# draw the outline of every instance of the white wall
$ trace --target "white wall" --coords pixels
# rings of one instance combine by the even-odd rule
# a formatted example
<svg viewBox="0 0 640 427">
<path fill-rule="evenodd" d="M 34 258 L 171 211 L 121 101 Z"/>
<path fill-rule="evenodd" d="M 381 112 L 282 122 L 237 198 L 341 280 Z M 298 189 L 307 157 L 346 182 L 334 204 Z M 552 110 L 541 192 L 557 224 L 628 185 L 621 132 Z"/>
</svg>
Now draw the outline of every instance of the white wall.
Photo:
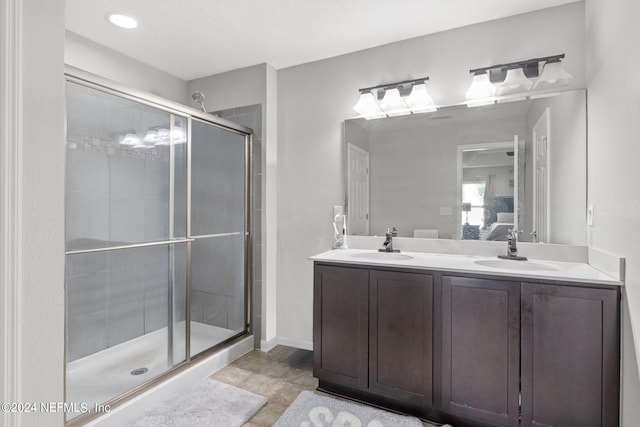
<svg viewBox="0 0 640 427">
<path fill-rule="evenodd" d="M 183 80 L 154 68 L 80 36 L 67 30 L 65 36 L 64 56 L 65 64 L 73 66 L 129 87 L 147 92 L 184 104 L 194 106 L 189 95 L 187 97 L 187 83 Z"/>
<path fill-rule="evenodd" d="M 192 101 L 191 94 L 197 91 L 202 92 L 205 96 L 205 105 L 208 111 L 218 111 L 243 106 L 258 104 L 264 104 L 266 97 L 266 72 L 267 64 L 262 64 L 197 79 L 187 82 L 187 88 L 189 96 L 188 105 L 200 107 Z"/>
<path fill-rule="evenodd" d="M 512 61 L 562 53 L 566 54 L 565 66 L 574 76 L 572 87 L 585 87 L 584 24 L 584 3 L 574 3 L 568 5 L 439 33 L 282 70 L 278 74 L 278 171 L 278 219 L 278 336 L 304 342 L 312 342 L 312 263 L 307 257 L 332 248 L 332 206 L 344 203 L 341 121 L 355 115 L 352 107 L 358 101 L 358 88 L 430 75 L 429 91 L 437 104 L 453 104 L 461 101 L 470 82 L 469 69 Z"/>
<path fill-rule="evenodd" d="M 24 27 L 23 136 L 23 169 L 22 266 L 23 270 L 22 295 L 22 374 L 23 378 L 21 400 L 38 402 L 63 401 L 63 376 L 64 322 L 64 229 L 64 171 L 65 155 L 64 132 L 64 88 L 61 76 L 63 69 L 63 35 L 60 29 L 64 24 L 62 1 L 42 2 L 25 1 L 24 6 Z M 45 414 L 26 417 L 23 426 L 54 425 L 60 414 Z"/>
<path fill-rule="evenodd" d="M 640 68 L 640 28 L 637 24 L 637 18 L 640 14 L 640 3 L 635 0 L 586 0 L 588 104 L 589 117 L 588 122 L 588 196 L 595 209 L 594 226 L 588 229 L 590 246 L 626 258 L 626 280 L 622 304 L 623 314 L 622 359 L 622 425 L 626 427 L 637 426 L 640 419 L 640 382 L 638 376 L 638 356 L 640 352 L 640 237 L 640 204 L 638 196 L 640 145 L 637 138 L 640 133 L 640 77 L 637 72 Z"/>
<path fill-rule="evenodd" d="M 257 104 L 262 104 L 262 129 L 256 129 L 262 139 L 262 149 L 260 153 L 255 153 L 255 161 L 261 162 L 261 175 L 256 177 L 254 185 L 262 196 L 262 223 L 256 229 L 262 232 L 261 240 L 262 244 L 261 253 L 255 253 L 261 258 L 262 266 L 261 272 L 262 292 L 256 300 L 261 306 L 261 331 L 262 347 L 268 349 L 275 344 L 274 339 L 277 335 L 276 320 L 277 247 L 277 169 L 278 165 L 277 136 L 277 99 L 278 83 L 276 70 L 268 64 L 258 65 L 189 81 L 187 87 L 190 99 L 192 93 L 196 91 L 202 92 L 205 97 L 205 105 L 208 111 L 217 111 L 242 106 Z"/>
<path fill-rule="evenodd" d="M 3 109 L 3 133 L 6 126 L 17 130 L 13 138 L 2 138 L 2 152 L 12 145 L 17 151 L 16 164 L 1 170 L 2 196 L 2 230 L 11 229 L 19 238 L 1 257 L 4 275 L 8 259 L 15 274 L 12 281 L 0 280 L 1 304 L 8 291 L 16 295 L 17 304 L 9 308 L 10 314 L 17 322 L 12 329 L 2 331 L 0 338 L 4 344 L 8 336 L 15 337 L 15 346 L 8 349 L 3 346 L 1 373 L 1 397 L 9 396 L 8 402 L 63 402 L 64 330 L 64 196 L 64 86 L 63 82 L 64 0 L 43 2 L 7 0 L 2 2 L 2 85 L 9 84 L 15 100 L 15 110 L 9 113 Z M 63 414 L 38 411 L 34 413 L 16 414 L 0 413 L 0 424 L 28 426 L 63 425 Z M 16 54 L 7 64 L 5 48 Z M 8 205 L 5 191 L 17 197 Z M 4 364 L 12 356 L 16 356 L 13 366 Z M 4 327 L 7 312 L 3 306 L 2 313 Z M 17 216 L 5 216 L 5 212 L 15 212 Z M 2 97 L 8 96 L 4 86 Z"/>
</svg>

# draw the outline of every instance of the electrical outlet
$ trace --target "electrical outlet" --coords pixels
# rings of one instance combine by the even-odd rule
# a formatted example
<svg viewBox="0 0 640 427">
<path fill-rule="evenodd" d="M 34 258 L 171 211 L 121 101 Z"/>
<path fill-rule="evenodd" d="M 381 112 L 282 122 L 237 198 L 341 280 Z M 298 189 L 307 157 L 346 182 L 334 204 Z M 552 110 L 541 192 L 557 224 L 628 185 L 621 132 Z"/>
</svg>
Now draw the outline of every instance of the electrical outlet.
<svg viewBox="0 0 640 427">
<path fill-rule="evenodd" d="M 344 207 L 342 206 L 337 206 L 337 205 L 333 207 L 333 214 L 334 218 L 337 216 L 342 216 L 344 213 Z"/>
<path fill-rule="evenodd" d="M 441 216 L 451 216 L 452 214 L 452 208 L 450 207 L 440 207 L 439 211 Z"/>
<path fill-rule="evenodd" d="M 594 208 L 593 204 L 589 204 L 587 208 L 587 225 L 591 227 L 595 226 L 594 225 Z"/>
</svg>

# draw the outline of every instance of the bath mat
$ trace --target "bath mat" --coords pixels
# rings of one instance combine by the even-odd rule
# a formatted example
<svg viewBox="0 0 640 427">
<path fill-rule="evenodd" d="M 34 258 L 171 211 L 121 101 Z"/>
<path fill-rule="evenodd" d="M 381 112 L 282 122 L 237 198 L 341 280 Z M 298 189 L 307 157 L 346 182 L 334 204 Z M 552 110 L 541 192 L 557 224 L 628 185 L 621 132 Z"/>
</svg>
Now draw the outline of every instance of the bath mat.
<svg viewBox="0 0 640 427">
<path fill-rule="evenodd" d="M 324 395 L 317 394 L 311 391 L 303 391 L 287 409 L 273 427 L 305 427 L 317 425 L 329 425 L 375 427 L 422 427 L 422 422 L 417 418 L 395 414 L 379 409 L 338 399 Z"/>
<path fill-rule="evenodd" d="M 141 417 L 129 424 L 130 427 L 209 427 L 214 426 L 237 427 L 241 426 L 257 412 L 267 401 L 264 397 L 209 378 L 205 378 L 195 383 L 188 389 L 147 412 Z"/>
</svg>

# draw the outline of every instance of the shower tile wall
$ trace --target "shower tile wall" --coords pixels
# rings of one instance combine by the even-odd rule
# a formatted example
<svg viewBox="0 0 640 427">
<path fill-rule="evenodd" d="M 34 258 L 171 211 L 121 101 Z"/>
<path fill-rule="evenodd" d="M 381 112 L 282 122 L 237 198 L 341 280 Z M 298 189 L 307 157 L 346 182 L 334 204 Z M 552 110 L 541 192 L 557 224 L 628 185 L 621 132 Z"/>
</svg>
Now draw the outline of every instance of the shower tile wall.
<svg viewBox="0 0 640 427">
<path fill-rule="evenodd" d="M 108 142 L 75 140 L 70 134 L 67 151 L 67 248 L 71 250 L 111 246 L 143 241 L 165 240 L 169 233 L 169 205 L 168 156 L 113 148 Z M 167 326 L 169 251 L 167 246 L 152 247 L 67 255 L 67 361 L 69 362 L 150 332 Z M 184 280 L 176 279 L 176 310 L 174 318 L 185 320 L 184 306 Z M 186 277 L 186 265 L 174 265 L 176 278 Z M 184 197 L 178 195 L 177 202 Z"/>
<path fill-rule="evenodd" d="M 255 339 L 254 344 L 256 348 L 260 348 L 262 312 L 262 298 L 262 237 L 261 233 L 262 209 L 263 146 L 262 131 L 262 108 L 260 104 L 251 105 L 218 111 L 214 113 L 220 117 L 253 129 L 253 153 L 252 176 L 253 180 L 252 187 L 252 228 L 251 233 L 253 238 L 252 271 L 252 328 Z"/>
<path fill-rule="evenodd" d="M 239 331 L 244 330 L 244 240 L 243 236 L 235 235 L 199 240 L 193 243 L 192 256 L 192 305 L 191 320 L 232 330 Z"/>
</svg>

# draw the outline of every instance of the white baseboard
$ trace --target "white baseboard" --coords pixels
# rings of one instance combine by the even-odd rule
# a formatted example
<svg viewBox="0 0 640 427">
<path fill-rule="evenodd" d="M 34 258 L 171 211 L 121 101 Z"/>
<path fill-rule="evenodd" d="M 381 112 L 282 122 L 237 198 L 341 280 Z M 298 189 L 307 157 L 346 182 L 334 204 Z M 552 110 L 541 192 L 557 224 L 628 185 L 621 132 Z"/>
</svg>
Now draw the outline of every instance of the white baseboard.
<svg viewBox="0 0 640 427">
<path fill-rule="evenodd" d="M 291 339 L 283 337 L 279 337 L 278 340 L 278 344 L 291 347 L 312 351 L 313 349 L 313 342 L 296 340 Z"/>
<path fill-rule="evenodd" d="M 306 350 L 313 351 L 313 342 L 290 339 L 285 337 L 275 337 L 268 341 L 261 340 L 261 346 L 260 350 L 264 352 L 269 352 L 278 345 L 281 345 Z"/>
<path fill-rule="evenodd" d="M 254 338 L 251 334 L 233 345 L 197 363 L 191 368 L 179 373 L 151 389 L 135 397 L 102 416 L 85 424 L 85 426 L 98 427 L 120 427 L 127 424 L 155 406 L 183 389 L 188 387 L 194 382 L 202 378 L 207 377 L 231 363 L 254 348 Z"/>
<path fill-rule="evenodd" d="M 266 341 L 265 340 L 261 340 L 260 345 L 260 350 L 263 352 L 269 352 L 279 344 L 278 341 L 278 337 L 275 337 L 270 340 Z"/>
</svg>

